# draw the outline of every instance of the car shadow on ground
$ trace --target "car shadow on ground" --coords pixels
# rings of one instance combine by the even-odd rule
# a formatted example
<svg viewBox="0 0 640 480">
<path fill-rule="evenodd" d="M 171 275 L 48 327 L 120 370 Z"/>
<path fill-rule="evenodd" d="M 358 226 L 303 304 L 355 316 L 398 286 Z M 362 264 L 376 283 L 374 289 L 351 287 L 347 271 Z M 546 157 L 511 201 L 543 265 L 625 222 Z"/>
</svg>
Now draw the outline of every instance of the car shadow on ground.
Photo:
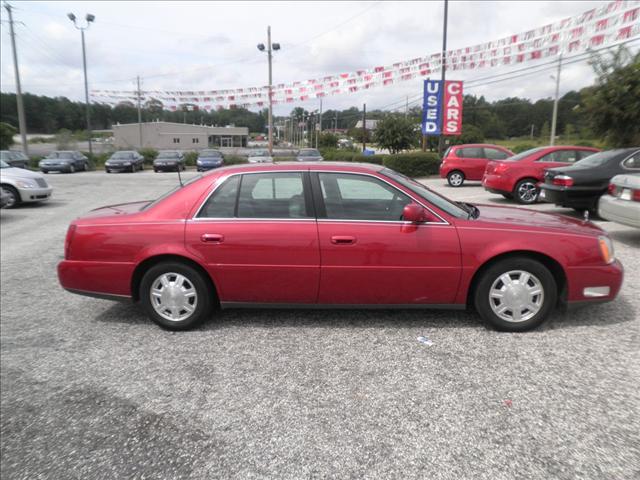
<svg viewBox="0 0 640 480">
<path fill-rule="evenodd" d="M 243 326 L 270 328 L 322 328 L 333 329 L 340 328 L 363 329 L 379 328 L 410 329 L 456 329 L 493 330 L 472 310 L 455 310 L 401 309 L 397 310 L 381 309 L 257 309 L 233 309 L 216 311 L 212 318 L 199 327 L 200 330 L 210 331 Z M 633 320 L 637 317 L 633 307 L 625 298 L 619 298 L 613 303 L 586 305 L 564 313 L 559 310 L 553 313 L 550 319 L 536 331 L 542 331 L 589 326 L 602 326 L 625 323 Z M 138 304 L 124 303 L 115 303 L 94 317 L 97 322 L 154 326 Z"/>
</svg>

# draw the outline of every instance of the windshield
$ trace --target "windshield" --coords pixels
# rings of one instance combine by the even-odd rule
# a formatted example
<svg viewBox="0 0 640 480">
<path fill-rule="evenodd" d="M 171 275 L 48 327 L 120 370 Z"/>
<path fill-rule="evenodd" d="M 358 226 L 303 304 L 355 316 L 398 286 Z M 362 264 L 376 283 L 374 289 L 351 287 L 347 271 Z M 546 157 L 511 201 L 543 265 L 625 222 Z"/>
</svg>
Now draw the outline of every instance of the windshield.
<svg viewBox="0 0 640 480">
<path fill-rule="evenodd" d="M 596 153 L 574 163 L 573 166 L 581 168 L 601 166 L 608 162 L 611 159 L 621 154 L 623 150 L 612 150 L 608 151 Z"/>
<path fill-rule="evenodd" d="M 118 152 L 114 153 L 111 157 L 111 159 L 130 159 L 132 155 L 131 152 L 127 152 L 123 151 L 124 152 Z"/>
<path fill-rule="evenodd" d="M 258 151 L 251 152 L 250 151 L 249 156 L 256 157 L 264 157 L 269 156 L 269 155 L 268 151 L 264 150 L 256 150 Z"/>
<path fill-rule="evenodd" d="M 204 150 L 200 153 L 200 157 L 202 158 L 207 157 L 221 157 L 221 153 L 219 151 L 213 150 Z"/>
<path fill-rule="evenodd" d="M 522 152 L 516 155 L 500 160 L 501 161 L 518 161 L 523 159 L 533 154 L 542 150 L 547 147 L 538 147 L 536 148 L 530 149 Z"/>
<path fill-rule="evenodd" d="M 0 168 L 10 168 L 10 164 L 9 166 L 5 161 L 1 160 L 0 161 Z"/>
<path fill-rule="evenodd" d="M 315 150 L 302 150 L 299 152 L 299 156 L 303 157 L 308 156 L 320 156 L 320 155 L 319 151 Z"/>
<path fill-rule="evenodd" d="M 157 158 L 160 159 L 175 159 L 179 157 L 178 153 L 174 151 L 170 151 L 166 152 L 160 152 Z"/>
<path fill-rule="evenodd" d="M 140 210 L 145 210 L 150 208 L 156 205 L 176 192 L 182 188 L 202 178 L 202 175 L 197 175 L 191 179 L 186 182 L 182 185 L 179 184 L 175 187 L 148 204 Z"/>
<path fill-rule="evenodd" d="M 404 175 L 387 168 L 380 171 L 380 173 L 394 180 L 412 191 L 437 207 L 450 214 L 458 218 L 468 218 L 470 213 L 446 198 L 432 191 L 422 184 Z"/>
<path fill-rule="evenodd" d="M 45 158 L 52 159 L 58 158 L 61 159 L 72 159 L 73 157 L 73 152 L 52 152 L 51 154 L 47 155 L 47 157 Z"/>
</svg>

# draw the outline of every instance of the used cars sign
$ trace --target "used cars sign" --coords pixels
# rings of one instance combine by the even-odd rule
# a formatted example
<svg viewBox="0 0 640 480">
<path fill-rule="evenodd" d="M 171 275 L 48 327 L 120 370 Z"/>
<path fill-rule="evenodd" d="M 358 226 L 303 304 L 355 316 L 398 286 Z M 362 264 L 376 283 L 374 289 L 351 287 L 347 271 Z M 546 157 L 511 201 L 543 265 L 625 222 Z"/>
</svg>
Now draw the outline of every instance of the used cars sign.
<svg viewBox="0 0 640 480">
<path fill-rule="evenodd" d="M 422 134 L 427 135 L 460 135 L 462 130 L 463 88 L 463 81 L 445 81 L 444 96 L 441 88 L 441 80 L 424 80 L 424 87 Z M 444 98 L 444 112 L 442 112 L 442 106 L 443 96 Z M 444 123 L 442 119 L 442 113 L 444 113 Z"/>
</svg>

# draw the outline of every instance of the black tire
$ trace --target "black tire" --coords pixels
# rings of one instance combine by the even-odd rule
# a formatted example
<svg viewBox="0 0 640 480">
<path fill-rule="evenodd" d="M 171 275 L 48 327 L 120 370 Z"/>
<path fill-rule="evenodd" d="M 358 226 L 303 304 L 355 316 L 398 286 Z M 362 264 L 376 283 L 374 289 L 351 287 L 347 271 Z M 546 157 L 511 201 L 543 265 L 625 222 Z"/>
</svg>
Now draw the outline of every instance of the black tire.
<svg viewBox="0 0 640 480">
<path fill-rule="evenodd" d="M 449 185 L 454 188 L 459 187 L 464 183 L 465 177 L 464 173 L 460 171 L 456 170 L 450 172 L 447 176 L 447 180 Z"/>
<path fill-rule="evenodd" d="M 47 170 L 41 170 L 43 174 L 47 174 L 50 172 Z"/>
<path fill-rule="evenodd" d="M 88 169 L 88 162 L 83 162 L 82 166 L 81 171 L 85 171 L 84 172 L 88 171 L 89 167 Z"/>
<path fill-rule="evenodd" d="M 185 264 L 178 262 L 163 262 L 152 267 L 145 273 L 141 281 L 139 294 L 140 302 L 150 319 L 160 326 L 170 330 L 186 330 L 194 327 L 211 316 L 214 303 L 214 295 L 205 279 L 197 270 Z M 151 295 L 151 290 L 154 285 L 163 274 L 179 274 L 186 278 L 188 284 L 192 285 L 196 292 L 196 305 L 194 310 L 187 318 L 180 320 L 170 320 L 165 318 L 158 313 L 152 304 Z"/>
<path fill-rule="evenodd" d="M 482 273 L 475 288 L 474 303 L 476 309 L 482 318 L 496 329 L 501 331 L 520 332 L 534 329 L 543 323 L 548 317 L 556 304 L 557 298 L 557 287 L 554 277 L 546 267 L 538 261 L 525 257 L 512 257 L 495 263 Z M 509 290 L 499 277 L 509 272 L 525 272 L 534 277 L 527 282 L 528 288 L 533 289 L 536 283 L 542 288 L 539 310 L 528 319 L 517 321 L 501 318 L 493 309 L 490 302 L 494 302 L 494 308 L 498 309 L 500 306 L 509 307 L 509 300 L 520 302 L 518 298 L 513 299 L 513 295 L 523 294 L 517 290 L 505 299 L 505 303 L 501 305 L 502 299 L 490 297 L 490 291 L 495 282 Z M 520 315 L 527 316 L 533 310 L 527 310 L 526 306 L 519 310 Z M 515 315 L 514 310 L 506 307 L 505 315 L 509 316 L 506 312 L 511 312 L 511 316 Z M 512 273 L 511 278 L 516 277 L 518 273 Z"/>
<path fill-rule="evenodd" d="M 539 194 L 539 190 L 536 186 L 537 181 L 531 178 L 527 178 L 519 181 L 514 188 L 513 195 L 515 199 L 518 203 L 527 205 L 536 203 L 538 199 Z"/>
<path fill-rule="evenodd" d="M 105 168 L 105 172 L 108 174 L 112 172 L 108 169 L 106 168 Z"/>
<path fill-rule="evenodd" d="M 139 167 L 139 170 L 142 171 L 144 170 L 144 165 L 142 162 Z"/>
<path fill-rule="evenodd" d="M 13 186 L 9 185 L 2 185 L 2 187 L 10 197 L 8 202 L 4 208 L 8 209 L 13 208 L 19 205 L 22 201 L 19 193 Z"/>
<path fill-rule="evenodd" d="M 156 173 L 158 173 L 158 169 L 154 168 L 153 171 Z"/>
<path fill-rule="evenodd" d="M 513 195 L 514 194 L 508 193 L 503 193 L 501 194 L 505 199 L 512 200 L 514 198 Z"/>
<path fill-rule="evenodd" d="M 72 164 L 71 164 L 68 169 L 68 172 L 66 173 L 75 173 L 75 166 Z"/>
</svg>

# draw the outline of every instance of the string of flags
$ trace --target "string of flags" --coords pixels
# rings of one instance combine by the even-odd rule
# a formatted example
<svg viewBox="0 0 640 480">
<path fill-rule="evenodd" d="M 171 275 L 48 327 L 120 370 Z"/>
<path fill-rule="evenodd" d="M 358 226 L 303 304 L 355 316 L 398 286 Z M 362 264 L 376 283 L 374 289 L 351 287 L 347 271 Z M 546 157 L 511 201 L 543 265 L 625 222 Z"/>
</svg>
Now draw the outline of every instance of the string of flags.
<svg viewBox="0 0 640 480">
<path fill-rule="evenodd" d="M 563 54 L 575 55 L 593 49 L 598 49 L 640 36 L 640 0 L 614 0 L 598 8 L 594 8 L 579 15 L 500 39 L 463 48 L 447 50 L 444 62 L 447 71 L 477 70 L 501 66 L 524 64 Z M 340 94 L 353 93 L 373 88 L 386 87 L 417 78 L 427 78 L 440 72 L 443 63 L 441 52 L 387 65 L 300 81 L 272 85 L 272 104 L 291 104 Z M 163 108 L 176 111 L 184 109 L 209 111 L 214 109 L 265 107 L 269 102 L 269 86 L 264 86 L 199 91 L 167 90 L 128 91 L 118 90 L 92 90 L 91 95 L 94 102 L 112 105 L 128 102 L 136 103 L 140 94 L 141 103 L 160 102 Z"/>
</svg>

